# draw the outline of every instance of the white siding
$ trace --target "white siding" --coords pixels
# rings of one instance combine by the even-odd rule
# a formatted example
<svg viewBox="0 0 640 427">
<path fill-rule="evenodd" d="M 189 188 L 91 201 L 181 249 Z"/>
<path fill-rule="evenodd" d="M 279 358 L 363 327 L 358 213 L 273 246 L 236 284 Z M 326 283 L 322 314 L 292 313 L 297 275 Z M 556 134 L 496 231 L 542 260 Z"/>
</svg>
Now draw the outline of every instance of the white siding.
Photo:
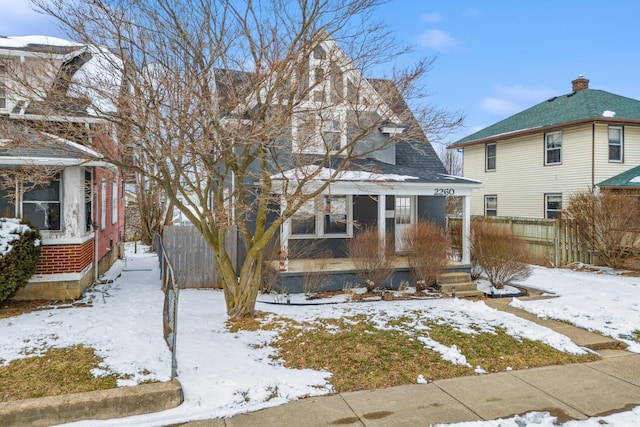
<svg viewBox="0 0 640 427">
<path fill-rule="evenodd" d="M 545 145 L 543 132 L 522 137 L 505 140 L 497 140 L 496 153 L 496 170 L 492 172 L 484 172 L 485 144 L 464 148 L 464 176 L 480 180 L 484 183 L 484 188 L 473 193 L 471 204 L 472 215 L 484 215 L 484 195 L 498 195 L 498 216 L 544 218 L 544 193 L 563 193 L 563 205 L 567 204 L 571 194 L 588 189 L 591 184 L 591 146 L 592 124 L 570 128 L 563 129 L 562 152 L 562 164 L 545 166 Z"/>
</svg>

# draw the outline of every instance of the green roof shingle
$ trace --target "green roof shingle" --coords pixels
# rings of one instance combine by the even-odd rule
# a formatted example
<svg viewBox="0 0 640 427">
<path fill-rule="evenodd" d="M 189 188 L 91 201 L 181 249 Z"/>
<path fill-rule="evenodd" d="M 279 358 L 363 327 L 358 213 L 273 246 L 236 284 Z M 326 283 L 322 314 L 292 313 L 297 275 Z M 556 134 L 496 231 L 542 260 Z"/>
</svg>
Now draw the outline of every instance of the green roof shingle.
<svg viewBox="0 0 640 427">
<path fill-rule="evenodd" d="M 637 166 L 622 173 L 607 179 L 597 184 L 597 186 L 602 187 L 619 187 L 636 188 L 640 187 L 640 166 Z"/>
<path fill-rule="evenodd" d="M 640 101 L 600 90 L 584 89 L 568 94 L 551 98 L 455 142 L 451 146 L 453 147 L 512 133 L 592 119 L 623 120 L 640 120 Z"/>
</svg>

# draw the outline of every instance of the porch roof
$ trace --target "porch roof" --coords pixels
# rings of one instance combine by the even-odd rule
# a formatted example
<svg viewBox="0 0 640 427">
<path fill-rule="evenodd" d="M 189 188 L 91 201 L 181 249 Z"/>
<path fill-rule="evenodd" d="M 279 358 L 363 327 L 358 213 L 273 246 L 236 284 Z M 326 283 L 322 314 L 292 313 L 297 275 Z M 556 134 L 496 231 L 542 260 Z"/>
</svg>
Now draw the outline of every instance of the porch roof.
<svg viewBox="0 0 640 427">
<path fill-rule="evenodd" d="M 77 165 L 107 167 L 115 167 L 102 159 L 102 155 L 90 148 L 66 139 L 50 134 L 36 130 L 15 120 L 7 119 L 1 119 L 0 124 L 0 165 L 7 166 L 35 165 L 48 166 L 73 166 Z"/>
<path fill-rule="evenodd" d="M 637 189 L 640 188 L 640 166 L 636 166 L 624 172 L 612 177 L 605 180 L 597 184 L 598 187 L 611 188 Z"/>
<path fill-rule="evenodd" d="M 324 183 L 329 180 L 331 191 L 336 192 L 341 191 L 345 194 L 422 194 L 426 192 L 433 196 L 433 189 L 454 189 L 453 193 L 444 193 L 440 195 L 469 195 L 472 190 L 482 187 L 482 183 L 476 180 L 442 173 L 427 167 L 417 167 L 385 163 L 374 159 L 350 159 L 348 165 L 341 165 L 342 159 L 337 159 L 329 165 L 323 166 L 314 164 L 288 170 L 270 177 L 275 181 L 285 181 L 292 184 L 303 181 L 308 185 Z"/>
</svg>

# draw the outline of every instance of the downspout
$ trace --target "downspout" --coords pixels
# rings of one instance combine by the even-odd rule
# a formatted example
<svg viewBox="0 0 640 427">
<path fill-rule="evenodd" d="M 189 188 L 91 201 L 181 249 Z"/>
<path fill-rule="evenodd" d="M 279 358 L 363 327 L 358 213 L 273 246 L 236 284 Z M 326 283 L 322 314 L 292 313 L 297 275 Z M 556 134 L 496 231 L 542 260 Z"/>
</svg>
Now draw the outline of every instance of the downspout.
<svg viewBox="0 0 640 427">
<path fill-rule="evenodd" d="M 593 122 L 592 125 L 592 152 L 591 165 L 592 169 L 591 174 L 591 190 L 593 190 L 595 185 L 595 122 Z"/>
<path fill-rule="evenodd" d="M 99 272 L 99 266 L 98 268 L 99 259 L 98 232 L 99 228 L 97 211 L 98 210 L 94 207 L 99 206 L 98 200 L 98 196 L 97 183 L 94 182 L 95 186 L 95 204 L 93 209 L 94 219 L 93 223 L 94 235 L 94 284 L 98 284 Z M 94 176 L 95 179 L 95 173 Z"/>
</svg>

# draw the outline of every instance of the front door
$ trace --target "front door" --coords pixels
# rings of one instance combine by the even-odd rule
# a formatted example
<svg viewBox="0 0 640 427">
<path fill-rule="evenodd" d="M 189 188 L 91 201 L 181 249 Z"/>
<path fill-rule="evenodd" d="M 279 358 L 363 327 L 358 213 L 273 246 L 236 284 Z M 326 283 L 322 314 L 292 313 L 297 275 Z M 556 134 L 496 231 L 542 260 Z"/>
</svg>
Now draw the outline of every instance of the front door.
<svg viewBox="0 0 640 427">
<path fill-rule="evenodd" d="M 402 252 L 406 251 L 403 236 L 406 231 L 410 226 L 413 221 L 413 205 L 411 196 L 395 196 L 395 228 L 394 232 L 395 236 L 395 252 Z"/>
</svg>

